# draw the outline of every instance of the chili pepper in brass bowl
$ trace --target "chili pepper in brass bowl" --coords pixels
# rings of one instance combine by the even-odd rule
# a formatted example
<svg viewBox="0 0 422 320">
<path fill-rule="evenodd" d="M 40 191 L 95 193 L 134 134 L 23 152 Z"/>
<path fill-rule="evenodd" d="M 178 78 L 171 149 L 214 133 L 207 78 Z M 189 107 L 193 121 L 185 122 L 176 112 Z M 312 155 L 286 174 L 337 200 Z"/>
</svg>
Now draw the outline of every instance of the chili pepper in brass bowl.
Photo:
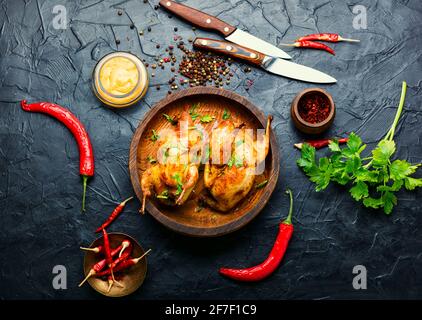
<svg viewBox="0 0 422 320">
<path fill-rule="evenodd" d="M 307 134 L 319 134 L 327 130 L 333 123 L 335 115 L 335 104 L 330 94 L 324 90 L 319 88 L 311 88 L 304 90 L 297 95 L 292 102 L 291 107 L 291 117 L 297 129 Z"/>
<path fill-rule="evenodd" d="M 111 250 L 110 254 L 113 260 L 112 266 L 114 279 L 111 274 L 111 270 L 108 266 L 106 257 L 102 252 L 90 251 L 85 250 L 84 265 L 83 263 L 85 278 L 78 286 L 82 286 L 87 281 L 93 289 L 102 294 L 109 297 L 120 297 L 128 295 L 137 290 L 142 284 L 146 276 L 147 268 L 147 263 L 146 256 L 150 250 L 145 251 L 137 241 L 129 235 L 122 233 L 109 233 L 108 236 Z M 91 243 L 90 248 L 96 248 L 103 245 L 103 236 Z"/>
</svg>

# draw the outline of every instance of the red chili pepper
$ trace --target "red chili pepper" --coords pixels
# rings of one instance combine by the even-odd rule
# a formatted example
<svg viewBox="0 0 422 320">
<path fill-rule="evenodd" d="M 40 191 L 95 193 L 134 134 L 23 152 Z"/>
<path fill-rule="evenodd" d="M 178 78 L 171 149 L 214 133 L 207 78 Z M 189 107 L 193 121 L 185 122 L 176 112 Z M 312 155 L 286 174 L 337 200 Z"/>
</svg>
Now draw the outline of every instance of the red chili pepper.
<svg viewBox="0 0 422 320">
<path fill-rule="evenodd" d="M 316 34 L 312 34 L 300 37 L 295 41 L 311 41 L 316 40 L 330 42 L 338 42 L 342 41 L 353 42 L 360 42 L 360 40 L 354 39 L 344 38 L 339 35 L 335 33 L 320 33 Z"/>
<path fill-rule="evenodd" d="M 108 234 L 105 229 L 102 229 L 103 233 L 103 237 L 105 253 L 106 258 L 109 269 L 110 267 L 111 274 L 114 280 L 114 276 L 112 266 L 113 260 L 112 258 L 110 246 Z"/>
<path fill-rule="evenodd" d="M 130 197 L 122 202 L 118 205 L 107 219 L 95 232 L 97 233 L 109 226 L 118 216 L 123 210 L 127 202 L 134 198 L 132 197 Z"/>
<path fill-rule="evenodd" d="M 323 139 L 319 140 L 309 140 L 304 142 L 307 143 L 312 146 L 316 149 L 319 149 L 328 146 L 332 139 Z M 346 138 L 342 138 L 337 140 L 339 144 L 342 144 L 347 143 L 348 139 L 347 136 Z M 303 143 L 297 143 L 293 145 L 298 149 L 302 149 L 303 145 Z"/>
<path fill-rule="evenodd" d="M 107 269 L 103 270 L 99 273 L 96 274 L 96 276 L 100 277 L 106 275 L 111 275 L 111 269 L 115 272 L 117 272 L 115 269 L 117 265 L 118 265 L 123 262 L 129 258 L 132 251 L 132 247 L 128 248 L 130 249 L 124 251 L 123 254 L 116 259 L 115 259 L 111 265 L 111 268 L 110 267 Z"/>
<path fill-rule="evenodd" d="M 99 261 L 98 261 L 91 269 L 86 277 L 79 285 L 80 288 L 90 277 L 91 277 L 95 275 L 106 267 L 107 263 L 107 259 L 103 259 Z M 121 245 L 120 245 L 116 248 L 112 250 L 111 255 L 114 256 L 121 251 L 123 244 L 124 240 Z"/>
<path fill-rule="evenodd" d="M 56 104 L 47 102 L 43 102 L 28 104 L 26 100 L 22 100 L 21 105 L 22 109 L 29 112 L 38 112 L 47 114 L 55 118 L 61 122 L 71 131 L 77 142 L 79 148 L 80 158 L 80 166 L 79 171 L 82 177 L 83 183 L 83 190 L 82 211 L 85 211 L 85 199 L 87 182 L 88 178 L 94 175 L 94 157 L 91 143 L 88 135 L 83 125 L 69 110 Z"/>
<path fill-rule="evenodd" d="M 333 49 L 326 45 L 321 43 L 310 41 L 296 41 L 292 46 L 296 47 L 307 48 L 312 48 L 314 49 L 326 51 L 332 54 L 333 55 L 335 55 L 335 51 Z"/>
<path fill-rule="evenodd" d="M 261 280 L 272 274 L 276 269 L 280 263 L 284 255 L 293 232 L 293 226 L 291 220 L 293 209 L 293 198 L 291 190 L 286 190 L 290 197 L 290 209 L 287 218 L 279 225 L 279 232 L 273 247 L 267 259 L 262 263 L 256 266 L 245 269 L 238 269 L 220 268 L 219 273 L 235 280 L 251 282 Z"/>
<path fill-rule="evenodd" d="M 131 266 L 135 265 L 145 256 L 152 250 L 150 248 L 149 250 L 144 253 L 144 254 L 137 258 L 127 259 L 123 261 L 116 265 L 116 266 L 113 270 L 115 271 L 113 272 L 118 272 L 128 268 Z M 97 276 L 102 276 L 109 275 L 111 271 L 112 270 L 108 269 L 103 271 L 102 272 L 97 274 Z"/>
</svg>

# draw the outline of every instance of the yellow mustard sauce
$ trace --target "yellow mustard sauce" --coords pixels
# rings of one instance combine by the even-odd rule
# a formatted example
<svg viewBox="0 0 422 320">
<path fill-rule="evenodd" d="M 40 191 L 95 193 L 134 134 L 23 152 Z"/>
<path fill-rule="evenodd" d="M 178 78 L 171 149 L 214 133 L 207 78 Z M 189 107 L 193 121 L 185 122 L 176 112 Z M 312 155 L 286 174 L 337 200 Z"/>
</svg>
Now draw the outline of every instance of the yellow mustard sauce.
<svg viewBox="0 0 422 320">
<path fill-rule="evenodd" d="M 100 73 L 100 81 L 105 91 L 111 94 L 116 95 L 123 95 L 127 94 L 132 91 L 135 87 L 139 80 L 139 74 L 138 69 L 135 64 L 130 60 L 124 57 L 115 57 L 108 60 L 102 67 Z"/>
<path fill-rule="evenodd" d="M 139 58 L 132 54 L 125 52 L 114 52 L 103 57 L 97 64 L 93 73 L 93 89 L 98 99 L 107 105 L 114 107 L 124 107 L 132 105 L 141 99 L 146 93 L 148 86 L 148 74 L 145 66 Z"/>
</svg>

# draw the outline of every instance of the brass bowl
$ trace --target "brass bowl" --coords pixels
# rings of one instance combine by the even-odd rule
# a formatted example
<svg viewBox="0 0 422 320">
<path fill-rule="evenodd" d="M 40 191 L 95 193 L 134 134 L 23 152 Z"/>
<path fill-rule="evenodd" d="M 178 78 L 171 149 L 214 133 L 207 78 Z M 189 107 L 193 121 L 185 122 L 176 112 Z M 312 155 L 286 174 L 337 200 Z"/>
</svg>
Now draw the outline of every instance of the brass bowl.
<svg viewBox="0 0 422 320">
<path fill-rule="evenodd" d="M 297 95 L 292 102 L 291 107 L 291 116 L 293 121 L 296 128 L 302 132 L 308 134 L 313 134 L 315 135 L 320 134 L 328 129 L 332 124 L 334 120 L 335 114 L 335 105 L 331 95 L 326 91 L 320 88 L 310 88 L 304 90 Z M 330 112 L 326 119 L 321 122 L 317 123 L 310 123 L 306 121 L 300 116 L 299 109 L 299 104 L 302 99 L 306 98 L 309 94 L 316 94 L 322 96 L 327 99 L 330 106 Z"/>
<path fill-rule="evenodd" d="M 102 294 L 109 297 L 122 297 L 130 294 L 137 290 L 142 284 L 146 276 L 147 268 L 147 257 L 145 256 L 139 263 L 122 272 L 121 277 L 118 281 L 124 287 L 119 287 L 118 285 L 114 284 L 109 292 L 107 292 L 108 284 L 107 280 L 93 276 L 88 279 L 87 281 L 93 289 Z M 133 247 L 131 257 L 137 258 L 146 252 L 135 239 L 128 235 L 123 233 L 109 233 L 110 246 L 114 248 L 119 246 L 123 240 L 130 240 Z M 103 259 L 103 255 L 88 251 L 86 251 L 84 258 L 84 273 L 86 277 L 94 264 Z M 103 244 L 103 237 L 100 237 L 90 244 L 90 248 L 93 248 Z"/>
</svg>

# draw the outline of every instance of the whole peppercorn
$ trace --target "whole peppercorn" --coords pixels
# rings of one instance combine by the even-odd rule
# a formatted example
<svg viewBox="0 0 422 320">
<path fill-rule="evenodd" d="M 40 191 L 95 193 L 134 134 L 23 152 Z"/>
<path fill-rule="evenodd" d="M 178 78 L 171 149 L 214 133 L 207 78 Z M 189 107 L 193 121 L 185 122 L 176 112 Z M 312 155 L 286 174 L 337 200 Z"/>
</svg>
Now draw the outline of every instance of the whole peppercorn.
<svg viewBox="0 0 422 320">
<path fill-rule="evenodd" d="M 151 28 L 150 26 L 146 29 L 150 32 L 151 32 Z"/>
<path fill-rule="evenodd" d="M 120 44 L 120 40 L 118 39 L 115 40 L 115 41 L 118 46 Z"/>
<path fill-rule="evenodd" d="M 134 23 L 133 25 L 132 23 L 130 26 L 130 29 L 134 29 L 135 27 Z"/>
<path fill-rule="evenodd" d="M 178 30 L 178 28 L 176 27 L 174 27 L 174 31 L 177 32 Z"/>
<path fill-rule="evenodd" d="M 118 10 L 117 14 L 120 16 L 124 13 L 120 10 Z"/>
</svg>

